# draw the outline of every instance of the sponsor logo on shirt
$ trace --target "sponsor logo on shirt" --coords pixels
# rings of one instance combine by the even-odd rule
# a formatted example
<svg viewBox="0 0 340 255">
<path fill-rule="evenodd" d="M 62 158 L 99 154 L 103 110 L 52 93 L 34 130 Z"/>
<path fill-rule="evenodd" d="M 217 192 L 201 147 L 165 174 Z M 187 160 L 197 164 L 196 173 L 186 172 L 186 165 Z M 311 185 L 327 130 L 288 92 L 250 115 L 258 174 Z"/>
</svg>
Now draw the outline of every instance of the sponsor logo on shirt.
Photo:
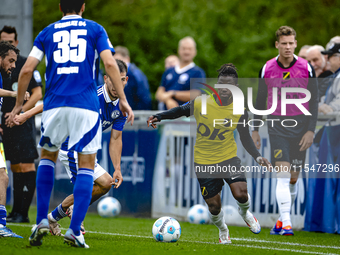
<svg viewBox="0 0 340 255">
<path fill-rule="evenodd" d="M 178 83 L 183 84 L 185 84 L 188 79 L 189 79 L 189 75 L 187 73 L 183 73 L 185 74 L 180 75 L 178 82 Z"/>
<path fill-rule="evenodd" d="M 166 77 L 167 80 L 169 80 L 173 79 L 173 76 L 170 72 Z"/>
<path fill-rule="evenodd" d="M 111 113 L 111 117 L 114 119 L 118 118 L 120 115 L 120 111 L 118 110 L 116 110 Z"/>
</svg>

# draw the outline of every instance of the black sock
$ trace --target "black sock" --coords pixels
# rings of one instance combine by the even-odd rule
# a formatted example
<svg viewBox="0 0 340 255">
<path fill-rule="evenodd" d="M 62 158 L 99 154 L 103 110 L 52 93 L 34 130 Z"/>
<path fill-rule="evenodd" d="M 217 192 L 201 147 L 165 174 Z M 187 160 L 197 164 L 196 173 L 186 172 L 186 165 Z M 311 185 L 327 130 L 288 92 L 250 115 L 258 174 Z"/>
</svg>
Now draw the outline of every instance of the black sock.
<svg viewBox="0 0 340 255">
<path fill-rule="evenodd" d="M 12 214 L 16 213 L 20 213 L 21 208 L 22 204 L 22 199 L 23 187 L 22 189 L 23 183 L 23 179 L 22 177 L 23 173 L 14 173 L 13 171 L 13 207 L 11 213 Z"/>
<path fill-rule="evenodd" d="M 31 172 L 22 173 L 24 178 L 22 188 L 23 192 L 22 193 L 22 202 L 21 211 L 20 211 L 24 218 L 28 216 L 28 211 L 33 198 L 36 186 L 36 173 L 35 171 L 31 171 Z"/>
</svg>

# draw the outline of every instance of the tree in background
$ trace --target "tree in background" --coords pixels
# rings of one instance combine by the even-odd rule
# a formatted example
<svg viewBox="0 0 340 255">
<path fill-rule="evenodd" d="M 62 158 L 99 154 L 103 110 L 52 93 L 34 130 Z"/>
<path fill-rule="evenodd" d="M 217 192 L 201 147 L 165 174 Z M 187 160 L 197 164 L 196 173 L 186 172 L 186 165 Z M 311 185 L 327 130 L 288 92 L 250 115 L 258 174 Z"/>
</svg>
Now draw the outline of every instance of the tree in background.
<svg viewBox="0 0 340 255">
<path fill-rule="evenodd" d="M 85 3 L 89 7 L 84 14 L 84 18 L 89 18 L 103 25 L 107 31 L 113 45 L 122 45 L 127 46 L 134 57 L 134 61 L 148 77 L 153 97 L 160 83 L 161 76 L 164 70 L 164 60 L 168 55 L 177 53 L 177 44 L 180 38 L 190 35 L 197 41 L 198 54 L 194 61 L 206 71 L 207 77 L 215 77 L 217 69 L 224 63 L 231 62 L 238 66 L 240 77 L 246 78 L 257 77 L 260 69 L 267 60 L 278 55 L 275 46 L 275 32 L 282 24 L 294 27 L 297 32 L 298 49 L 305 44 L 320 44 L 325 46 L 331 37 L 339 34 L 340 21 L 338 17 L 340 10 L 340 3 L 335 0 L 289 0 L 283 1 L 253 0 L 195 0 L 117 0 L 113 1 L 101 0 L 89 0 Z M 59 1 L 51 0 L 34 0 L 33 19 L 35 36 L 48 24 L 54 22 L 60 18 L 61 12 L 54 11 Z M 42 64 L 39 68 L 43 72 Z M 246 87 L 241 85 L 242 90 Z M 255 87 L 254 96 L 257 92 Z"/>
</svg>

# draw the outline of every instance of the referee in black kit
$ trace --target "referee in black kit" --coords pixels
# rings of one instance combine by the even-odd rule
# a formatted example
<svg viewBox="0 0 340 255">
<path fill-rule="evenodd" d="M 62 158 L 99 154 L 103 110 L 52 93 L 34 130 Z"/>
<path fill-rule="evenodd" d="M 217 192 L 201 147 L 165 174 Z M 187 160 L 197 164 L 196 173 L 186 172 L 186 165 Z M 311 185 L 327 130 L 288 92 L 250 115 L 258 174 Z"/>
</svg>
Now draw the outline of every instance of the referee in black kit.
<svg viewBox="0 0 340 255">
<path fill-rule="evenodd" d="M 8 97 L 4 99 L 2 107 L 2 117 L 3 141 L 6 159 L 11 161 L 11 169 L 13 173 L 14 202 L 12 211 L 7 218 L 7 222 L 29 222 L 28 216 L 28 212 L 35 190 L 36 172 L 34 160 L 38 158 L 38 154 L 36 146 L 36 134 L 35 121 L 34 116 L 21 126 L 16 126 L 10 129 L 4 125 L 6 116 L 6 113 L 11 113 L 17 99 Z M 22 109 L 24 112 L 35 106 L 36 102 L 42 98 L 41 79 L 40 75 L 38 71 L 34 71 L 33 79 L 32 77 L 27 91 L 31 94 L 30 99 L 26 101 Z M 25 57 L 19 55 L 16 63 L 16 67 L 10 76 L 2 73 L 3 81 L 3 88 L 12 91 L 16 91 L 18 86 L 18 79 L 21 69 L 26 61 Z M 18 45 L 17 32 L 15 27 L 5 26 L 0 31 L 0 41 L 7 41 L 16 46 Z"/>
</svg>

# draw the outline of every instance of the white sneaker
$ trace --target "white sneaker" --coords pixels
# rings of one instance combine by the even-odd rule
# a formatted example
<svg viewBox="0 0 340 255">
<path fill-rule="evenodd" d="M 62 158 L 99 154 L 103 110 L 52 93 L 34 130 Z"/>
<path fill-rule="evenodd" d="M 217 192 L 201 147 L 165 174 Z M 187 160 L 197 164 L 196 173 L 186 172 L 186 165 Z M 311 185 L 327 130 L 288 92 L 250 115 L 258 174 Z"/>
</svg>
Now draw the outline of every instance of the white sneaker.
<svg viewBox="0 0 340 255">
<path fill-rule="evenodd" d="M 30 237 L 29 236 L 29 241 L 31 246 L 38 246 L 42 245 L 42 238 L 49 233 L 49 224 L 47 219 L 43 219 L 39 224 L 34 226 L 32 229 L 32 233 Z"/>
<path fill-rule="evenodd" d="M 60 224 L 51 217 L 49 213 L 48 215 L 48 219 L 50 228 L 50 231 L 51 235 L 60 236 L 64 236 L 61 232 L 60 228 Z"/>
<path fill-rule="evenodd" d="M 73 205 L 72 205 L 67 209 L 66 213 L 70 219 L 72 219 L 73 211 Z M 80 230 L 83 235 L 85 235 L 86 231 L 85 232 L 84 222 L 82 221 L 81 223 Z"/>
<path fill-rule="evenodd" d="M 83 235 L 80 231 L 80 235 L 78 236 L 75 235 L 72 229 L 68 229 L 65 235 L 64 236 L 64 243 L 66 243 L 72 246 L 76 247 L 85 248 L 89 248 L 89 247 L 85 242 L 85 240 Z"/>
<path fill-rule="evenodd" d="M 244 215 L 244 217 L 241 215 L 243 219 L 248 226 L 251 232 L 255 234 L 259 234 L 261 230 L 261 228 L 260 224 L 254 215 L 248 210 L 245 217 Z"/>
<path fill-rule="evenodd" d="M 220 231 L 219 229 L 219 243 L 222 244 L 231 244 L 230 235 L 229 236 L 229 231 L 227 228 L 227 231 Z"/>
</svg>

